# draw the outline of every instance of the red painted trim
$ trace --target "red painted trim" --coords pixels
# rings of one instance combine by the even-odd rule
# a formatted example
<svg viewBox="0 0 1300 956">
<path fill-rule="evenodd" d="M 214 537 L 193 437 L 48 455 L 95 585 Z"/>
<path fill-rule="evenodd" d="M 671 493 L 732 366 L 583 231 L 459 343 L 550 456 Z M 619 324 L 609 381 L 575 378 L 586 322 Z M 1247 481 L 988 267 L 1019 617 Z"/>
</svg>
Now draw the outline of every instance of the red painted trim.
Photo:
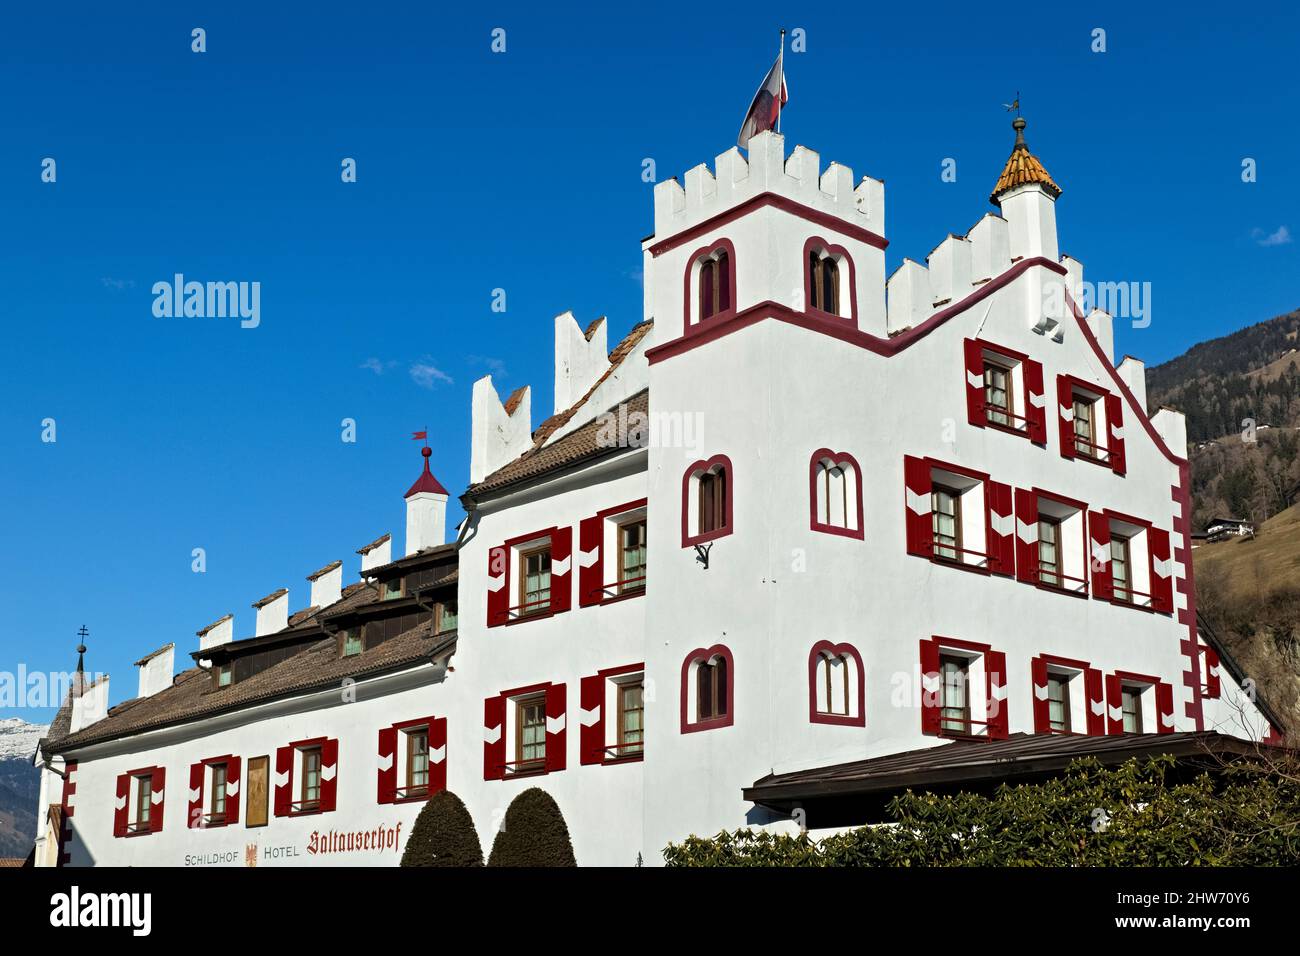
<svg viewBox="0 0 1300 956">
<path fill-rule="evenodd" d="M 651 244 L 648 248 L 652 256 L 657 257 L 699 237 L 739 219 L 757 209 L 770 206 L 802 219 L 821 225 L 882 250 L 889 246 L 886 239 L 864 228 L 772 192 L 764 192 L 738 205 L 723 211 L 682 232 Z"/>
<path fill-rule="evenodd" d="M 858 310 L 856 294 L 856 273 L 853 258 L 845 247 L 833 244 L 818 236 L 814 236 L 806 240 L 803 251 L 804 295 L 805 312 L 813 316 L 840 322 L 849 322 L 856 328 L 858 320 Z M 850 314 L 847 318 L 812 306 L 813 299 L 811 281 L 811 273 L 808 265 L 809 255 L 814 250 L 822 251 L 832 256 L 842 257 L 847 265 L 847 279 L 849 294 Z"/>
<path fill-rule="evenodd" d="M 991 476 L 987 473 L 930 457 L 926 457 L 924 461 L 932 468 L 937 468 L 984 483 L 988 482 Z"/>
<path fill-rule="evenodd" d="M 603 669 L 597 671 L 598 676 L 607 678 L 629 673 L 643 672 L 645 668 L 644 662 Z"/>
<path fill-rule="evenodd" d="M 855 647 L 849 643 L 836 644 L 827 640 L 822 640 L 813 645 L 809 655 L 808 665 L 809 679 L 809 718 L 811 723 L 865 727 L 865 668 L 861 656 Z M 857 668 L 857 715 L 836 715 L 817 712 L 817 666 L 824 653 L 833 657 L 846 656 L 852 659 Z"/>
<path fill-rule="evenodd" d="M 836 452 L 824 447 L 814 452 L 809 462 L 810 528 L 813 531 L 864 540 L 864 525 L 862 483 L 862 470 L 854 456 L 845 452 Z M 822 523 L 818 520 L 816 479 L 819 465 L 825 459 L 829 459 L 836 464 L 849 464 L 853 467 L 856 502 L 856 528 L 845 528 Z"/>
<path fill-rule="evenodd" d="M 1085 670 L 1093 666 L 1090 662 L 1047 654 L 1041 654 L 1037 657 L 1047 664 L 1068 667 L 1081 670 Z"/>
<path fill-rule="evenodd" d="M 733 655 L 729 648 L 720 643 L 706 648 L 698 648 L 689 653 L 684 660 L 681 669 L 680 695 L 680 730 L 682 734 L 733 726 L 736 706 L 734 694 L 735 672 Z M 691 689 L 688 685 L 691 665 L 697 661 L 706 661 L 719 656 L 727 661 L 727 713 L 723 716 L 700 721 L 691 721 L 689 717 L 689 704 L 691 696 Z"/>
<path fill-rule="evenodd" d="M 1151 675 L 1147 675 L 1120 670 L 1117 670 L 1112 673 L 1122 681 L 1127 681 L 1131 683 L 1141 683 L 1153 685 L 1161 683 L 1160 678 Z"/>
<path fill-rule="evenodd" d="M 596 513 L 596 517 L 604 519 L 613 516 L 633 511 L 639 508 L 646 507 L 648 499 L 644 497 L 621 505 L 603 509 Z"/>
<path fill-rule="evenodd" d="M 949 647 L 957 649 L 985 653 L 992 650 L 992 646 L 988 644 L 968 641 L 936 635 L 932 635 L 930 642 L 937 644 L 940 648 Z"/>
<path fill-rule="evenodd" d="M 501 691 L 497 696 L 507 698 L 511 698 L 544 691 L 554 685 L 554 682 L 547 682 L 536 684 Z"/>
<path fill-rule="evenodd" d="M 729 239 L 719 238 L 709 245 L 697 249 L 687 260 L 684 279 L 684 303 L 683 318 L 685 335 L 697 334 L 716 323 L 725 322 L 735 317 L 738 308 L 736 299 L 737 273 L 737 263 L 734 245 Z M 710 256 L 720 248 L 727 252 L 729 266 L 727 274 L 729 308 L 715 313 L 706 318 L 697 315 L 692 303 L 696 301 L 697 284 L 694 280 L 696 262 Z"/>
<path fill-rule="evenodd" d="M 654 364 L 768 319 L 773 319 L 821 333 L 883 356 L 890 357 L 904 350 L 955 316 L 967 310 L 1032 268 L 1041 267 L 1060 275 L 1067 273 L 1064 268 L 1046 258 L 1037 257 L 1023 260 L 956 303 L 934 314 L 920 324 L 893 337 L 883 338 L 851 327 L 841 319 L 832 321 L 792 310 L 787 306 L 770 300 L 758 303 L 738 313 L 727 321 L 690 335 L 685 335 L 646 351 L 648 363 Z"/>
<path fill-rule="evenodd" d="M 689 465 L 683 475 L 682 484 L 681 519 L 682 547 L 688 547 L 717 539 L 731 534 L 734 530 L 733 515 L 733 506 L 735 495 L 734 471 L 730 458 L 724 454 L 717 454 L 708 459 L 698 460 Z M 723 527 L 709 532 L 694 535 L 690 534 L 690 499 L 692 478 L 696 475 L 712 469 L 716 465 L 721 465 L 726 477 L 725 523 Z"/>
<path fill-rule="evenodd" d="M 65 760 L 61 801 L 62 817 L 58 838 L 56 868 L 61 868 L 71 861 L 70 844 L 72 833 L 71 825 L 69 821 L 76 809 L 69 804 L 76 792 L 76 783 L 72 780 L 78 766 L 78 760 Z"/>
</svg>

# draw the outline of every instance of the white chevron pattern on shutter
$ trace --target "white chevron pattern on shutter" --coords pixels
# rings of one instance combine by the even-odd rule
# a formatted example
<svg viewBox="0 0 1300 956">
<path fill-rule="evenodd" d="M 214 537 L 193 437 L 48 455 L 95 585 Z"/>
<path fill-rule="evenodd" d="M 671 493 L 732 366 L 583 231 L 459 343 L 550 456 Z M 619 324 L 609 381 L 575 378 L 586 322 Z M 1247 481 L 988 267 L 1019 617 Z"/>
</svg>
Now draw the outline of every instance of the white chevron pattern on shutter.
<svg viewBox="0 0 1300 956">
<path fill-rule="evenodd" d="M 906 489 L 907 506 L 909 510 L 918 515 L 930 514 L 932 509 L 930 494 L 918 494 L 910 489 Z"/>
<path fill-rule="evenodd" d="M 984 384 L 983 376 L 971 371 L 967 371 L 967 380 L 972 388 L 982 388 Z"/>
<path fill-rule="evenodd" d="M 584 727 L 590 727 L 599 722 L 601 711 L 601 707 L 595 707 L 590 709 L 579 708 L 579 713 L 580 725 Z"/>
<path fill-rule="evenodd" d="M 565 558 L 553 561 L 552 564 L 552 573 L 555 575 L 564 575 L 569 574 L 571 562 L 571 557 L 565 557 Z"/>
<path fill-rule="evenodd" d="M 1113 437 L 1122 441 L 1124 437 L 1124 427 L 1116 426 L 1112 424 L 1110 430 Z"/>
<path fill-rule="evenodd" d="M 436 764 L 444 762 L 446 754 L 446 745 L 432 748 L 428 752 L 428 757 L 430 762 Z"/>
<path fill-rule="evenodd" d="M 1173 568 L 1173 563 L 1171 559 L 1153 559 L 1152 563 L 1155 574 L 1162 578 L 1168 578 L 1172 572 Z"/>
<path fill-rule="evenodd" d="M 1059 406 L 1060 415 L 1063 420 L 1069 422 L 1074 420 L 1074 411 L 1072 407 L 1067 408 L 1066 406 Z"/>
<path fill-rule="evenodd" d="M 489 576 L 488 581 L 489 590 L 495 592 L 501 590 L 505 584 L 505 577 L 503 573 L 502 575 Z"/>
<path fill-rule="evenodd" d="M 994 684 L 991 688 L 991 694 L 993 699 L 1000 701 L 1006 701 L 1008 694 L 1008 689 L 1006 684 Z"/>
<path fill-rule="evenodd" d="M 1045 408 L 1047 401 L 1046 393 L 1038 393 L 1030 392 L 1028 396 L 1030 404 L 1037 408 Z"/>
<path fill-rule="evenodd" d="M 197 788 L 191 788 L 188 792 L 188 798 L 189 802 L 194 803 L 200 800 L 202 793 L 201 789 Z"/>
<path fill-rule="evenodd" d="M 1032 544 L 1037 542 L 1038 538 L 1038 530 L 1037 525 L 1029 525 L 1017 519 L 1016 526 L 1017 524 L 1016 532 L 1020 540 L 1026 544 Z"/>
<path fill-rule="evenodd" d="M 1118 707 L 1110 707 L 1109 709 L 1110 719 L 1117 722 L 1122 720 L 1123 714 L 1122 709 Z"/>
<path fill-rule="evenodd" d="M 240 787 L 238 779 L 233 781 L 228 781 L 226 788 L 227 795 L 233 797 L 238 795 Z"/>
<path fill-rule="evenodd" d="M 502 726 L 495 726 L 497 727 L 484 728 L 484 741 L 489 744 L 495 744 L 501 739 L 502 733 Z"/>
<path fill-rule="evenodd" d="M 275 786 L 282 788 L 288 786 L 289 780 L 289 773 L 287 772 L 276 772 L 274 780 Z"/>
<path fill-rule="evenodd" d="M 1170 713 L 1162 713 L 1160 716 L 1160 720 L 1163 726 L 1172 729 L 1174 726 L 1174 716 Z"/>
<path fill-rule="evenodd" d="M 118 796 L 115 800 L 115 807 L 117 810 L 121 810 L 125 808 L 127 804 L 127 796 Z"/>
<path fill-rule="evenodd" d="M 151 793 L 151 803 L 155 805 L 160 805 L 164 799 L 164 790 L 160 789 Z"/>
<path fill-rule="evenodd" d="M 941 680 L 939 674 L 922 674 L 922 680 L 923 690 L 929 694 L 939 694 L 941 686 Z"/>
<path fill-rule="evenodd" d="M 394 761 L 394 754 L 389 754 L 385 755 L 378 755 L 376 761 L 377 769 L 385 772 L 392 768 Z"/>
<path fill-rule="evenodd" d="M 599 558 L 599 548 L 594 548 L 589 551 L 578 550 L 578 563 L 580 568 L 588 568 L 594 565 Z"/>
<path fill-rule="evenodd" d="M 1047 685 L 1041 685 L 1035 684 L 1033 688 L 1034 696 L 1039 700 L 1047 700 L 1048 696 L 1048 689 Z"/>
<path fill-rule="evenodd" d="M 1094 564 L 1104 566 L 1110 562 L 1111 558 L 1110 548 L 1108 544 L 1102 544 L 1094 542 L 1091 546 L 1092 556 Z"/>
<path fill-rule="evenodd" d="M 337 769 L 336 765 L 330 765 L 322 768 L 321 773 L 321 778 L 326 781 L 332 780 L 335 778 Z"/>
<path fill-rule="evenodd" d="M 1105 702 L 1099 699 L 1090 702 L 1090 708 L 1095 715 L 1100 716 L 1104 714 L 1106 709 Z"/>
<path fill-rule="evenodd" d="M 1006 515 L 1000 515 L 990 510 L 990 519 L 992 526 L 994 532 L 1001 536 L 1008 536 L 1014 533 L 1016 529 L 1014 516 L 1010 514 Z"/>
<path fill-rule="evenodd" d="M 553 734 L 557 734 L 565 729 L 565 715 L 562 714 L 555 717 L 547 717 L 546 723 L 547 727 L 547 733 Z"/>
</svg>

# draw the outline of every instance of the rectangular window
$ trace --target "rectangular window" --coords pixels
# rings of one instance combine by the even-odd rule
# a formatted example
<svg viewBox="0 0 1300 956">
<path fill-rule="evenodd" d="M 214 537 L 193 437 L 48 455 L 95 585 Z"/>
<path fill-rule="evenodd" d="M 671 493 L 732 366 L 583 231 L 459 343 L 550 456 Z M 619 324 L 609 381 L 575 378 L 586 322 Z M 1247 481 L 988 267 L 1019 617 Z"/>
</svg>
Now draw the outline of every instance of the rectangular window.
<svg viewBox="0 0 1300 956">
<path fill-rule="evenodd" d="M 390 600 L 402 597 L 403 591 L 402 580 L 400 577 L 385 582 L 384 587 L 383 600 Z"/>
<path fill-rule="evenodd" d="M 703 474 L 699 479 L 699 534 L 721 530 L 725 527 L 726 517 L 727 476 L 725 470 Z"/>
<path fill-rule="evenodd" d="M 517 701 L 517 734 L 516 745 L 517 761 L 514 768 L 516 772 L 542 769 L 545 765 L 546 749 L 546 733 L 545 694 Z"/>
<path fill-rule="evenodd" d="M 1139 688 L 1124 687 L 1122 691 L 1122 709 L 1123 731 L 1127 733 L 1142 733 L 1142 717 L 1141 692 Z"/>
<path fill-rule="evenodd" d="M 429 766 L 428 727 L 421 727 L 406 732 L 407 753 L 406 766 L 407 770 L 405 796 L 417 796 L 427 794 Z"/>
<path fill-rule="evenodd" d="M 945 732 L 967 734 L 972 732 L 969 692 L 969 661 L 965 658 L 943 655 L 940 659 L 941 687 L 940 715 L 941 719 L 941 729 Z"/>
<path fill-rule="evenodd" d="M 1060 558 L 1060 539 L 1061 523 L 1059 519 L 1040 516 L 1038 528 L 1039 582 L 1059 588 L 1062 584 Z"/>
<path fill-rule="evenodd" d="M 618 689 L 618 705 L 619 719 L 617 741 L 617 756 L 628 756 L 642 753 L 644 742 L 643 734 L 644 720 L 643 685 L 640 681 L 636 683 L 619 684 Z"/>
<path fill-rule="evenodd" d="M 301 749 L 302 769 L 302 776 L 300 796 L 300 804 L 296 809 L 310 810 L 319 808 L 321 776 L 321 751 L 319 747 Z"/>
<path fill-rule="evenodd" d="M 833 257 L 820 255 L 814 250 L 809 252 L 809 269 L 812 300 L 811 304 L 812 308 L 833 314 L 838 314 L 839 271 L 837 262 Z"/>
<path fill-rule="evenodd" d="M 830 715 L 849 716 L 850 683 L 849 678 L 849 659 L 844 656 L 830 657 L 822 654 L 820 665 L 824 670 L 825 709 L 820 712 Z"/>
<path fill-rule="evenodd" d="M 949 560 L 960 560 L 962 549 L 961 511 L 958 505 L 959 493 L 948 487 L 936 485 L 932 490 L 933 542 L 933 553 L 937 557 Z"/>
<path fill-rule="evenodd" d="M 250 827 L 257 827 L 266 825 L 268 821 L 269 795 L 269 756 L 259 756 L 248 760 L 244 783 L 245 791 L 245 826 Z"/>
<path fill-rule="evenodd" d="M 150 818 L 152 799 L 152 773 L 134 777 L 136 796 L 135 818 L 130 828 L 132 832 L 141 832 L 150 830 Z"/>
<path fill-rule="evenodd" d="M 984 365 L 984 383 L 987 422 L 1009 427 L 1013 426 L 1013 416 L 1012 373 L 1008 368 L 986 359 Z"/>
<path fill-rule="evenodd" d="M 220 689 L 231 685 L 232 679 L 232 669 L 230 663 L 219 665 L 216 669 L 217 675 L 217 684 Z"/>
<path fill-rule="evenodd" d="M 551 602 L 551 552 L 549 544 L 544 547 L 524 553 L 521 557 L 520 596 L 520 615 L 526 615 L 546 610 Z"/>
<path fill-rule="evenodd" d="M 353 656 L 360 653 L 363 649 L 362 630 L 359 626 L 353 628 L 349 628 L 344 631 L 342 640 L 343 644 L 342 653 L 343 657 Z"/>
<path fill-rule="evenodd" d="M 622 525 L 618 528 L 619 542 L 619 594 L 645 589 L 646 557 L 646 519 L 640 518 Z"/>
<path fill-rule="evenodd" d="M 1048 709 L 1049 729 L 1054 732 L 1069 733 L 1071 729 L 1070 701 L 1068 684 L 1069 679 L 1062 675 L 1048 675 Z"/>
<path fill-rule="evenodd" d="M 1095 401 L 1076 394 L 1073 399 L 1075 448 L 1077 454 L 1093 458 L 1098 457 L 1096 436 Z"/>
<path fill-rule="evenodd" d="M 1124 537 L 1112 536 L 1110 545 L 1113 594 L 1116 600 L 1131 603 L 1133 599 L 1133 586 L 1131 580 L 1131 555 L 1130 540 Z"/>
<path fill-rule="evenodd" d="M 211 796 L 209 812 L 211 821 L 219 821 L 224 820 L 226 813 L 226 802 L 227 766 L 223 763 L 211 765 Z"/>
<path fill-rule="evenodd" d="M 726 659 L 719 657 L 709 662 L 699 664 L 697 672 L 697 720 L 703 720 L 723 717 L 728 713 Z"/>
<path fill-rule="evenodd" d="M 456 601 L 450 601 L 437 604 L 438 612 L 437 633 L 445 633 L 457 630 L 458 624 L 458 606 Z"/>
</svg>

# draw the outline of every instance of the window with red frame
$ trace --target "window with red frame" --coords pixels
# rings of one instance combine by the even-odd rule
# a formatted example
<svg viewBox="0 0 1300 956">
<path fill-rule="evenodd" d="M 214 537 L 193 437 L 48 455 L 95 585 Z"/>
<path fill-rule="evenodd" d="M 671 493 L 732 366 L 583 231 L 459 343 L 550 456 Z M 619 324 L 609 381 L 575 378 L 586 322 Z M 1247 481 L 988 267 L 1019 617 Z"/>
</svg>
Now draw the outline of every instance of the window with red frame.
<svg viewBox="0 0 1300 956">
<path fill-rule="evenodd" d="M 1006 656 L 985 644 L 937 636 L 920 642 L 922 733 L 939 736 L 1004 738 L 1008 735 L 1009 727 Z"/>
<path fill-rule="evenodd" d="M 723 454 L 692 463 L 683 475 L 682 498 L 682 547 L 705 542 L 730 534 L 732 529 L 734 485 L 730 459 Z"/>
<path fill-rule="evenodd" d="M 1121 671 L 1106 676 L 1107 718 L 1107 734 L 1144 733 L 1173 733 L 1175 723 L 1172 684 L 1152 676 Z"/>
<path fill-rule="evenodd" d="M 734 672 L 732 654 L 723 644 L 707 648 L 699 648 L 691 652 L 683 662 L 681 680 L 681 729 L 683 733 L 730 726 L 734 723 Z"/>
<path fill-rule="evenodd" d="M 114 808 L 114 837 L 138 836 L 158 832 L 163 828 L 165 800 L 165 769 L 160 767 L 149 767 L 121 774 L 116 779 L 116 798 Z"/>
<path fill-rule="evenodd" d="M 583 765 L 614 764 L 643 759 L 645 744 L 644 663 L 639 663 L 604 670 L 583 678 L 580 685 L 580 761 Z"/>
<path fill-rule="evenodd" d="M 811 650 L 808 663 L 809 675 L 809 713 L 811 722 L 857 726 L 865 726 L 865 687 L 863 662 L 860 654 L 850 643 L 837 644 L 826 640 L 816 643 Z"/>
<path fill-rule="evenodd" d="M 1041 655 L 1031 660 L 1031 681 L 1034 728 L 1035 733 L 1059 733 L 1101 735 L 1105 733 L 1105 707 L 1102 673 L 1087 662 L 1050 655 Z"/>
<path fill-rule="evenodd" d="M 1057 404 L 1061 456 L 1071 459 L 1080 458 L 1109 468 L 1121 476 L 1126 473 L 1126 461 L 1123 419 L 1123 403 L 1120 395 L 1072 376 L 1062 374 L 1057 378 Z"/>
<path fill-rule="evenodd" d="M 856 459 L 846 453 L 839 453 L 823 448 L 813 453 L 810 463 L 810 528 L 815 531 L 857 538 L 863 538 L 861 473 Z"/>
<path fill-rule="evenodd" d="M 732 264 L 726 249 L 719 249 L 699 261 L 699 319 L 703 321 L 731 310 L 731 291 L 732 287 L 731 272 Z"/>
<path fill-rule="evenodd" d="M 377 803 L 384 804 L 423 801 L 446 788 L 446 751 L 447 739 L 446 718 L 429 717 L 401 722 L 379 730 L 377 758 Z"/>
<path fill-rule="evenodd" d="M 1011 486 L 993 480 L 986 474 L 931 459 L 906 456 L 904 460 L 905 520 L 908 553 L 951 566 L 984 573 L 1011 575 L 1015 573 L 1015 524 Z"/>
<path fill-rule="evenodd" d="M 569 610 L 571 606 L 572 527 L 553 527 L 511 539 L 488 550 L 487 626 L 491 627 L 546 617 Z"/>
<path fill-rule="evenodd" d="M 242 760 L 233 754 L 207 759 L 191 765 L 189 779 L 188 827 L 193 828 L 205 828 L 225 826 L 239 822 Z"/>
<path fill-rule="evenodd" d="M 505 691 L 484 701 L 484 779 L 489 780 L 562 771 L 566 766 L 567 736 L 567 689 L 564 683 L 544 683 Z"/>
<path fill-rule="evenodd" d="M 274 789 L 274 812 L 276 816 L 289 816 L 331 812 L 336 809 L 338 766 L 338 738 L 316 738 L 295 742 L 276 749 Z"/>
<path fill-rule="evenodd" d="M 1170 557 L 1170 534 L 1142 519 L 1106 509 L 1089 513 L 1089 540 L 1094 598 L 1119 605 L 1168 614 L 1173 612 L 1173 563 Z"/>
<path fill-rule="evenodd" d="M 648 556 L 646 499 L 641 499 L 605 509 L 581 521 L 576 559 L 578 570 L 579 606 L 586 607 L 639 596 L 645 593 Z"/>
<path fill-rule="evenodd" d="M 1022 353 L 979 339 L 966 339 L 964 343 L 964 357 L 968 419 L 971 424 L 981 428 L 989 427 L 1021 435 L 1038 444 L 1045 444 L 1047 439 L 1046 414 L 1047 401 L 1044 390 L 1042 365 Z"/>
<path fill-rule="evenodd" d="M 1068 594 L 1086 597 L 1089 585 L 1089 560 L 1087 534 L 1087 507 L 1084 503 L 1038 489 L 1015 489 L 1016 533 L 1015 541 L 1017 578 L 1024 582 Z"/>
</svg>

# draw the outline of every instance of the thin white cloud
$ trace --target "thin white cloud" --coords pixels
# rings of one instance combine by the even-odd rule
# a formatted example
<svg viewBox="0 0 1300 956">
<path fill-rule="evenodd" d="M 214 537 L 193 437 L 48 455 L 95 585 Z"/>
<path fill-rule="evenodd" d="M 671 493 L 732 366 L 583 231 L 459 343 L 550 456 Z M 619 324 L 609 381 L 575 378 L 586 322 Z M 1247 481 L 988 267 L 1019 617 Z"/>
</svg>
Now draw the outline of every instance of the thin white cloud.
<svg viewBox="0 0 1300 956">
<path fill-rule="evenodd" d="M 397 362 L 392 360 L 384 361 L 374 357 L 370 357 L 363 362 L 359 367 L 373 372 L 377 375 L 381 375 L 396 366 Z"/>
<path fill-rule="evenodd" d="M 1260 247 L 1270 247 L 1291 244 L 1294 240 L 1287 226 L 1282 224 L 1277 230 L 1271 233 L 1267 233 L 1262 229 L 1257 228 L 1252 231 L 1252 236 Z"/>
<path fill-rule="evenodd" d="M 122 279 L 110 277 L 102 277 L 101 281 L 104 287 L 113 289 L 117 291 L 121 291 L 128 288 L 132 288 L 136 285 L 133 279 Z"/>
<path fill-rule="evenodd" d="M 420 387 L 431 390 L 437 383 L 453 384 L 453 379 L 427 360 L 411 364 L 409 371 L 411 378 Z"/>
</svg>

